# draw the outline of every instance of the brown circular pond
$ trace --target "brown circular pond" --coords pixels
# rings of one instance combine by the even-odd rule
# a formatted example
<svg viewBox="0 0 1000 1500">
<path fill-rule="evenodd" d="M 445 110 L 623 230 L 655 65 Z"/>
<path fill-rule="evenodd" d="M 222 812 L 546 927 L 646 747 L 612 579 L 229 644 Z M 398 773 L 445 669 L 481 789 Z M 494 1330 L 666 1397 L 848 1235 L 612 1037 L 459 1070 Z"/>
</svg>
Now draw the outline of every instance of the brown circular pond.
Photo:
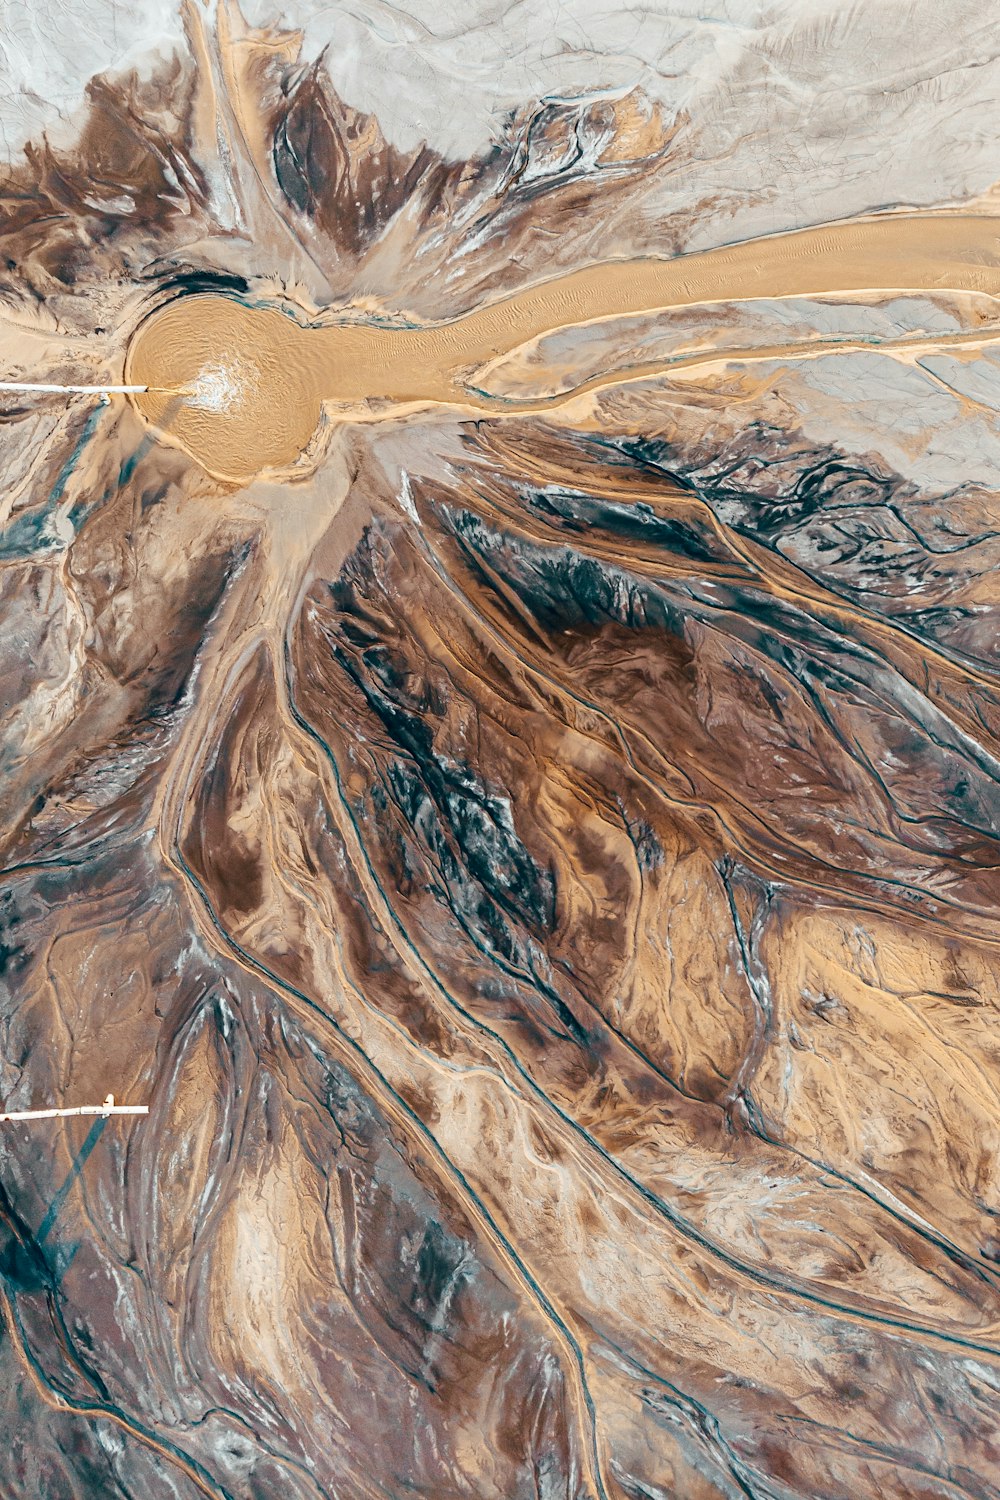
<svg viewBox="0 0 1000 1500">
<path fill-rule="evenodd" d="M 182 298 L 155 312 L 135 331 L 126 360 L 126 382 L 150 387 L 133 398 L 137 409 L 159 432 L 191 454 L 209 472 L 228 481 L 244 482 L 266 469 L 286 470 L 297 460 L 315 431 L 321 414 L 318 387 L 309 358 L 309 336 L 290 318 L 273 310 L 251 309 L 228 297 L 208 294 Z"/>
</svg>

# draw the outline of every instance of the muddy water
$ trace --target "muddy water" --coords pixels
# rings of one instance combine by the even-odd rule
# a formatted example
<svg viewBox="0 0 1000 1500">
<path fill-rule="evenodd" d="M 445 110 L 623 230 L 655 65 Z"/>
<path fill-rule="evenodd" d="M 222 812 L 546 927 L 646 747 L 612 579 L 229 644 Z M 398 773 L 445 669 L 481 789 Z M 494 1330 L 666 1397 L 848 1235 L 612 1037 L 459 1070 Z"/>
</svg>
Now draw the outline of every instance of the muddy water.
<svg viewBox="0 0 1000 1500">
<path fill-rule="evenodd" d="M 701 303 L 838 293 L 947 290 L 995 295 L 1000 289 L 997 220 L 987 215 L 889 217 L 782 235 L 668 260 L 602 263 L 531 287 L 449 322 L 423 326 L 385 326 L 364 320 L 306 327 L 274 310 L 248 308 L 231 298 L 205 294 L 176 301 L 149 317 L 134 335 L 126 363 L 126 380 L 151 387 L 135 403 L 148 421 L 219 477 L 243 482 L 265 469 L 286 470 L 306 448 L 317 426 L 323 403 L 332 403 L 344 417 L 383 416 L 399 409 L 444 404 L 500 413 L 513 405 L 476 385 L 477 371 L 528 341 L 573 325 Z M 518 414 L 551 406 L 551 398 L 515 403 Z"/>
</svg>

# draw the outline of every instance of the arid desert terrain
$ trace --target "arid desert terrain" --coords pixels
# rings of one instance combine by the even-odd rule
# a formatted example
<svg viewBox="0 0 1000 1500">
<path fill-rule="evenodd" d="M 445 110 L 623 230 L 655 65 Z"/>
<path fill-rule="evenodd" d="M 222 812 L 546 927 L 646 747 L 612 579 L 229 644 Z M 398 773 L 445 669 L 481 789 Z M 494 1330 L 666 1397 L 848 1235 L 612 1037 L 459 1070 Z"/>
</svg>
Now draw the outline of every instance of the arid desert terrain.
<svg viewBox="0 0 1000 1500">
<path fill-rule="evenodd" d="M 6 1 L 0 33 L 0 381 L 135 389 L 111 394 L 0 389 L 0 1108 L 94 1106 L 109 1093 L 149 1115 L 0 1122 L 0 1500 L 1000 1500 L 1000 49 L 990 12 L 970 3 L 722 0 L 710 14 L 683 0 L 619 9 L 603 0 L 206 4 Z"/>
</svg>

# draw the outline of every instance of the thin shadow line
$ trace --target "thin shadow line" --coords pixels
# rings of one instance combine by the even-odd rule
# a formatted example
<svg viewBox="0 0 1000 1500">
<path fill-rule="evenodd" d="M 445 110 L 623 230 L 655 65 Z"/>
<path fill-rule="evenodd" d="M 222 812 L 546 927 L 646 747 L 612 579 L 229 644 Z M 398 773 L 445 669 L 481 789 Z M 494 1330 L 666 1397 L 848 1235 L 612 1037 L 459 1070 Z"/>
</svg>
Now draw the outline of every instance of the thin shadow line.
<svg viewBox="0 0 1000 1500">
<path fill-rule="evenodd" d="M 55 1194 L 43 1221 L 35 1236 L 35 1242 L 39 1249 L 43 1246 L 51 1231 L 68 1195 L 99 1140 L 108 1122 L 108 1117 L 99 1117 L 94 1122 L 64 1181 Z"/>
</svg>

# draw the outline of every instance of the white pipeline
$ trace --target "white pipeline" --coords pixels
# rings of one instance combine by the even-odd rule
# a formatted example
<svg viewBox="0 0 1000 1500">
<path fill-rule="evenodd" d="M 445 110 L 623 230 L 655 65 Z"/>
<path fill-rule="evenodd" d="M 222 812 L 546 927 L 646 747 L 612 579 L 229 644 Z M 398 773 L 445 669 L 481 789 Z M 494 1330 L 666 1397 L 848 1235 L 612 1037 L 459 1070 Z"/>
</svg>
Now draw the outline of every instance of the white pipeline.
<svg viewBox="0 0 1000 1500">
<path fill-rule="evenodd" d="M 0 1122 L 20 1121 L 75 1116 L 92 1116 L 107 1117 L 113 1115 L 149 1115 L 149 1106 L 131 1106 L 115 1104 L 114 1095 L 109 1095 L 101 1105 L 23 1111 L 0 1113 Z"/>
<path fill-rule="evenodd" d="M 0 390 L 38 392 L 93 394 L 121 394 L 144 393 L 149 389 L 146 385 L 70 385 L 0 381 Z"/>
</svg>

